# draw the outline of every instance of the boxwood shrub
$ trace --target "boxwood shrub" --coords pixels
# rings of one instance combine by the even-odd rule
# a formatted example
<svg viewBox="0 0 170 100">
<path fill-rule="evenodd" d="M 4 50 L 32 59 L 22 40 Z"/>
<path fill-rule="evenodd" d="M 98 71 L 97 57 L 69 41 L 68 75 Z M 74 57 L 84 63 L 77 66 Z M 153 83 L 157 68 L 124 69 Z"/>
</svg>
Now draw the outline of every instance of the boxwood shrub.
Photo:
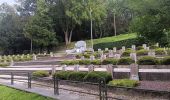
<svg viewBox="0 0 170 100">
<path fill-rule="evenodd" d="M 143 46 L 139 46 L 135 49 L 140 50 L 144 49 Z"/>
<path fill-rule="evenodd" d="M 159 49 L 155 49 L 156 56 L 157 55 L 165 55 L 166 53 L 163 48 L 157 48 Z"/>
<path fill-rule="evenodd" d="M 123 57 L 125 58 L 120 58 L 118 61 L 117 65 L 129 65 L 133 63 L 134 63 L 134 59 L 133 61 L 132 59 L 128 57 Z"/>
<path fill-rule="evenodd" d="M 137 56 L 149 55 L 148 54 L 148 50 L 142 49 L 137 51 L 136 52 Z"/>
<path fill-rule="evenodd" d="M 90 60 L 79 60 L 79 64 L 82 65 L 90 65 Z"/>
<path fill-rule="evenodd" d="M 140 58 L 139 58 L 137 62 L 139 65 L 155 65 L 159 64 L 159 60 L 154 57 L 149 56 L 145 56 Z"/>
<path fill-rule="evenodd" d="M 96 65 L 101 65 L 101 60 L 94 60 L 90 62 L 91 64 Z"/>
<path fill-rule="evenodd" d="M 104 60 L 103 60 L 102 64 L 104 65 L 111 64 L 116 65 L 117 63 L 117 59 L 109 58 Z"/>
<path fill-rule="evenodd" d="M 67 79 L 69 80 L 78 81 L 83 81 L 84 77 L 88 74 L 85 72 L 73 72 L 69 74 Z"/>
<path fill-rule="evenodd" d="M 52 76 L 55 77 L 56 77 L 62 80 L 67 80 L 69 75 L 74 72 L 72 71 L 59 71 L 61 72 L 57 72 Z"/>
<path fill-rule="evenodd" d="M 66 60 L 64 61 L 63 61 L 59 64 L 66 65 L 72 65 L 79 64 L 79 60 L 69 60 L 71 61 Z"/>
<path fill-rule="evenodd" d="M 127 50 L 123 52 L 122 55 L 122 56 L 127 57 L 125 56 L 130 56 L 130 53 L 133 51 L 131 50 Z"/>
<path fill-rule="evenodd" d="M 0 67 L 5 67 L 9 66 L 9 63 L 0 63 Z"/>
<path fill-rule="evenodd" d="M 123 87 L 135 87 L 139 85 L 139 81 L 132 80 L 126 79 L 118 79 L 110 81 L 108 85 L 112 86 Z"/>
<path fill-rule="evenodd" d="M 49 76 L 49 72 L 47 71 L 36 71 L 32 73 L 33 77 L 48 77 Z"/>
<path fill-rule="evenodd" d="M 162 65 L 170 65 L 170 56 L 166 56 L 168 57 L 164 57 L 161 62 Z"/>
<path fill-rule="evenodd" d="M 92 72 L 88 73 L 84 78 L 84 81 L 97 83 L 98 82 L 100 81 L 98 80 L 105 79 L 107 83 L 108 82 L 111 80 L 112 80 L 111 74 L 110 74 L 106 72 Z"/>
</svg>

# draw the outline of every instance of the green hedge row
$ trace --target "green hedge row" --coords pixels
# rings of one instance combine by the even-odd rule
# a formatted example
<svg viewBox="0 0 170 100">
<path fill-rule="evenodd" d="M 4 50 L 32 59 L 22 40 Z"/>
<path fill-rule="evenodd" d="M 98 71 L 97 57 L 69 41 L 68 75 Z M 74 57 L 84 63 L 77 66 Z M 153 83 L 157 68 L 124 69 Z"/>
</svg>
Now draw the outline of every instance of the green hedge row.
<svg viewBox="0 0 170 100">
<path fill-rule="evenodd" d="M 126 87 L 135 87 L 139 85 L 139 81 L 132 80 L 126 79 L 118 79 L 110 81 L 108 85 L 113 86 Z"/>
<path fill-rule="evenodd" d="M 170 56 L 165 57 L 162 59 L 158 59 L 154 57 L 147 56 L 143 56 L 145 57 L 141 57 L 140 60 L 139 58 L 137 63 L 140 65 L 170 65 Z"/>
<path fill-rule="evenodd" d="M 102 49 L 103 50 L 106 48 L 112 49 L 113 47 L 117 47 L 118 49 L 122 48 L 122 46 L 128 47 L 127 48 L 132 46 L 133 45 L 139 45 L 138 41 L 135 37 L 134 39 L 129 39 L 115 42 L 102 43 L 96 44 L 94 46 L 94 50 L 98 50 L 98 48 Z"/>
<path fill-rule="evenodd" d="M 125 57 L 120 59 L 119 60 L 111 58 L 106 59 L 101 62 L 101 60 L 92 60 L 94 61 L 87 60 L 78 60 L 64 61 L 61 62 L 62 65 L 77 65 L 75 64 L 84 65 L 91 65 L 89 64 L 98 65 L 105 65 L 109 64 L 118 65 L 129 65 L 135 62 L 130 58 L 129 57 Z"/>
<path fill-rule="evenodd" d="M 80 81 L 88 82 L 92 82 L 96 83 L 99 82 L 100 79 L 105 79 L 107 83 L 112 80 L 111 74 L 110 74 L 106 72 L 88 72 L 90 73 L 84 72 L 80 72 L 66 71 L 59 71 L 61 72 L 57 72 L 53 75 L 56 77 L 63 80 L 67 80 Z"/>
<path fill-rule="evenodd" d="M 49 72 L 47 71 L 36 71 L 32 73 L 33 77 L 48 77 L 49 76 Z"/>
</svg>

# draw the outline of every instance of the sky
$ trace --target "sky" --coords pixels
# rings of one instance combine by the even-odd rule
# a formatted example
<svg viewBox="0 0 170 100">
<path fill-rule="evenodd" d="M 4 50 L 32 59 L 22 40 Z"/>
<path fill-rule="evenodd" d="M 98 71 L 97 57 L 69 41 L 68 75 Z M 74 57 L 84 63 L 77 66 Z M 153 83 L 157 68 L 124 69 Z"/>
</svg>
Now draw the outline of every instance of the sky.
<svg viewBox="0 0 170 100">
<path fill-rule="evenodd" d="M 6 2 L 11 5 L 12 5 L 16 3 L 15 0 L 0 0 L 0 4 L 4 3 L 2 2 Z"/>
</svg>

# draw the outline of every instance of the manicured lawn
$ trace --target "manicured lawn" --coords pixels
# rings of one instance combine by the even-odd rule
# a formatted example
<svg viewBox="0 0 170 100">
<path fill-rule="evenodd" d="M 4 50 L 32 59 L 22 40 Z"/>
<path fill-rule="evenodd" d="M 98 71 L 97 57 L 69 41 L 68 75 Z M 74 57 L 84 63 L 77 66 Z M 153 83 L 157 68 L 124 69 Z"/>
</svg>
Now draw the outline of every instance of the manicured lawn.
<svg viewBox="0 0 170 100">
<path fill-rule="evenodd" d="M 136 38 L 137 37 L 136 33 L 130 33 L 128 34 L 122 34 L 117 36 L 107 37 L 98 39 L 94 39 L 93 41 L 95 46 L 95 44 L 103 43 L 107 43 L 120 41 L 130 39 Z M 86 40 L 87 46 L 91 46 L 91 40 Z M 76 42 L 72 42 L 70 46 L 69 47 L 69 48 L 73 48 L 75 43 Z"/>
<path fill-rule="evenodd" d="M 37 94 L 29 93 L 22 91 L 11 88 L 5 86 L 1 86 L 0 84 L 0 100 L 53 100 L 53 99 L 41 96 Z"/>
</svg>

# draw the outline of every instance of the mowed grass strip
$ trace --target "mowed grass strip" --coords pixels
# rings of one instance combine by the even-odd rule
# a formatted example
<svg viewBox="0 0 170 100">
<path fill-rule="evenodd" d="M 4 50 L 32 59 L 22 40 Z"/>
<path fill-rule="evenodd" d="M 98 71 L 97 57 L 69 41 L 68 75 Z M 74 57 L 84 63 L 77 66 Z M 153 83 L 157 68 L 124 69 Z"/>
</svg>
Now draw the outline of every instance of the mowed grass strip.
<svg viewBox="0 0 170 100">
<path fill-rule="evenodd" d="M 0 85 L 0 100 L 55 100 L 47 97 L 44 97 L 37 94 L 27 92 L 23 91 L 22 91 L 15 89 Z"/>
</svg>

